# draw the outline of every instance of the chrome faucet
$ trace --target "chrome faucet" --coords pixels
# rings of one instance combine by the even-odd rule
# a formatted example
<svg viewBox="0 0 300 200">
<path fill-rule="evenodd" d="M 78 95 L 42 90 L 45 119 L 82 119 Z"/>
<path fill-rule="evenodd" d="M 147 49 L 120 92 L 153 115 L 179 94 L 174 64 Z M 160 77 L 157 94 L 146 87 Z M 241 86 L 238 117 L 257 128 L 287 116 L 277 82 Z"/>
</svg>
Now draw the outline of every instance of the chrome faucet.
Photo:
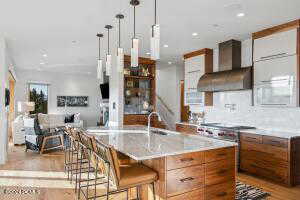
<svg viewBox="0 0 300 200">
<path fill-rule="evenodd" d="M 150 136 L 150 129 L 151 117 L 154 113 L 155 114 L 158 116 L 158 120 L 161 121 L 162 121 L 161 117 L 160 117 L 159 113 L 155 112 L 153 112 L 149 114 L 148 119 L 148 133 Z"/>
</svg>

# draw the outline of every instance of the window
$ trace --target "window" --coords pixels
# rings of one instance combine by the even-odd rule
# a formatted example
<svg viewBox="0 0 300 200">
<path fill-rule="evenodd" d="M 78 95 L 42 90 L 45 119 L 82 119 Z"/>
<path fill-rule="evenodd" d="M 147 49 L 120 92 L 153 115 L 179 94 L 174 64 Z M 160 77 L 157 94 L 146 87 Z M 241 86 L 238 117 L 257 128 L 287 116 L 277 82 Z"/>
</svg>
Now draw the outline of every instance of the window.
<svg viewBox="0 0 300 200">
<path fill-rule="evenodd" d="M 48 113 L 48 85 L 45 84 L 31 83 L 29 85 L 29 101 L 34 102 L 35 102 L 35 111 L 31 112 L 31 114 L 41 113 L 46 114 Z"/>
</svg>

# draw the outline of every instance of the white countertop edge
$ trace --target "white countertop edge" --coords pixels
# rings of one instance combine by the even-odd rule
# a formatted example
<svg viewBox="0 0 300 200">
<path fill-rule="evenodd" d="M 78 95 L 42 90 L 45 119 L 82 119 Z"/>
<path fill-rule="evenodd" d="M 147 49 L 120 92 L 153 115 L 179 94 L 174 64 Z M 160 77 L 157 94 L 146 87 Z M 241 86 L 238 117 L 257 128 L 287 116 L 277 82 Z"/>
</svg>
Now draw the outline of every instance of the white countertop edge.
<svg viewBox="0 0 300 200">
<path fill-rule="evenodd" d="M 174 152 L 170 153 L 166 153 L 153 156 L 145 156 L 137 157 L 133 155 L 127 153 L 126 155 L 132 158 L 137 161 L 141 161 L 153 159 L 165 157 L 170 156 L 174 156 L 188 153 L 199 152 L 210 150 L 218 149 L 222 148 L 226 148 L 238 146 L 237 143 L 233 143 L 229 145 L 223 145 L 207 147 L 198 149 L 189 150 Z"/>
</svg>

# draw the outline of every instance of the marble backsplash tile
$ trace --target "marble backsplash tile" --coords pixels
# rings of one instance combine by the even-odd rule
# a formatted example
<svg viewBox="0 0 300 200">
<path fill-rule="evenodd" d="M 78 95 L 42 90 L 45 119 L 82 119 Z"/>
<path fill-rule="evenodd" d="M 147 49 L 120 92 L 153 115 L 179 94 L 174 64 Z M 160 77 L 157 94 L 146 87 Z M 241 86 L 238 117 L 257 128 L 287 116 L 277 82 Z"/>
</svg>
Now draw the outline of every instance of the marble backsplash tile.
<svg viewBox="0 0 300 200">
<path fill-rule="evenodd" d="M 271 129 L 283 131 L 300 131 L 300 108 L 276 108 L 262 107 L 252 106 L 252 93 L 251 89 L 246 91 L 222 92 L 214 93 L 214 106 L 210 107 L 205 107 L 204 109 L 206 113 L 206 122 L 219 122 L 235 124 L 253 126 L 263 129 Z M 225 108 L 225 104 L 236 104 L 234 112 L 227 108 Z M 204 108 L 196 107 L 194 106 L 191 110 L 194 112 L 202 111 Z"/>
</svg>

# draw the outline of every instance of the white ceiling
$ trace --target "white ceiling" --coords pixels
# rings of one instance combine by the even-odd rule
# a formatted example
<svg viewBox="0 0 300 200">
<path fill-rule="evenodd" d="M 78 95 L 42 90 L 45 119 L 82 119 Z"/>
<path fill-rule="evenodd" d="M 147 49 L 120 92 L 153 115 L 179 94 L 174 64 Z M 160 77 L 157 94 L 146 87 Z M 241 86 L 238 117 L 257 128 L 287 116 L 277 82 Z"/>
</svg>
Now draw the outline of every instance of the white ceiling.
<svg viewBox="0 0 300 200">
<path fill-rule="evenodd" d="M 129 5 L 129 0 L 6 0 L 1 0 L 0 15 L 0 31 L 7 39 L 9 47 L 17 69 L 38 69 L 46 71 L 81 73 L 94 73 L 96 69 L 97 49 L 97 43 L 96 32 L 102 32 L 106 35 L 104 28 L 106 24 L 116 25 L 115 15 L 121 11 L 125 16 L 122 27 L 122 44 L 125 48 L 126 53 L 130 52 L 130 40 L 132 33 L 132 9 Z M 169 44 L 168 48 L 162 48 L 161 55 L 161 62 L 181 63 L 182 54 L 203 48 L 215 48 L 217 43 L 230 39 L 245 39 L 253 32 L 272 26 L 300 18 L 300 0 L 158 0 L 158 6 L 159 22 L 161 26 L 162 45 Z M 137 32 L 141 42 L 141 56 L 147 56 L 145 52 L 149 52 L 149 43 L 150 27 L 153 23 L 153 0 L 141 0 L 141 4 L 137 9 Z M 116 28 L 112 32 L 112 46 L 116 46 Z M 244 18 L 235 17 L 238 12 L 246 13 Z M 106 50 L 106 37 L 105 44 L 102 49 L 102 56 Z M 192 36 L 193 32 L 198 32 L 198 36 Z M 48 54 L 45 59 L 42 54 Z M 46 65 L 40 65 L 42 61 Z M 75 45 L 71 41 L 76 41 Z"/>
</svg>

